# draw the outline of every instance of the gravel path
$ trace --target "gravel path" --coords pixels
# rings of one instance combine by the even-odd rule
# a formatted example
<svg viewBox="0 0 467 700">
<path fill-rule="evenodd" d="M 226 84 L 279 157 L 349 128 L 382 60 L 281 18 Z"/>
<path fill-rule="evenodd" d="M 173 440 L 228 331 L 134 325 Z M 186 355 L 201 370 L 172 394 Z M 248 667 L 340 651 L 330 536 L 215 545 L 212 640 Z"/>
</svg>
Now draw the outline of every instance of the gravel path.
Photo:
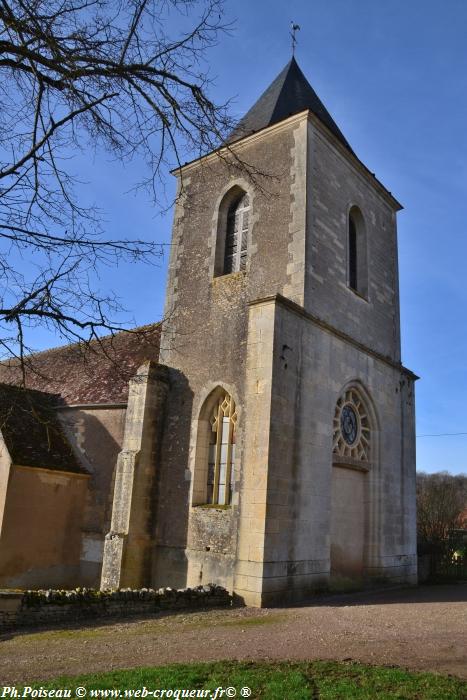
<svg viewBox="0 0 467 700">
<path fill-rule="evenodd" d="M 351 659 L 373 664 L 397 665 L 416 670 L 428 670 L 467 678 L 467 583 L 342 596 L 301 607 L 261 610 L 250 608 L 158 615 L 150 618 L 82 627 L 12 634 L 0 637 L 0 678 L 3 683 L 17 683 L 45 679 L 65 674 L 73 675 L 128 667 L 161 665 L 168 663 L 228 659 L 249 660 L 294 659 Z"/>
</svg>

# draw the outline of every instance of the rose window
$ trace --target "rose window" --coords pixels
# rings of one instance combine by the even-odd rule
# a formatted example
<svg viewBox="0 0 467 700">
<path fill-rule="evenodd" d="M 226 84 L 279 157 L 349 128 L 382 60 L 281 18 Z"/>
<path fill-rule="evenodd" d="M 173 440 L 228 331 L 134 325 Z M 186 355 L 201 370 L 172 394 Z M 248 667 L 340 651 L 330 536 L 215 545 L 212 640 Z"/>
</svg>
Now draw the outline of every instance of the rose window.
<svg viewBox="0 0 467 700">
<path fill-rule="evenodd" d="M 369 418 L 364 403 L 355 389 L 349 389 L 339 399 L 336 406 L 333 428 L 333 453 L 341 457 L 349 457 L 354 460 L 369 461 L 370 457 L 370 429 Z"/>
</svg>

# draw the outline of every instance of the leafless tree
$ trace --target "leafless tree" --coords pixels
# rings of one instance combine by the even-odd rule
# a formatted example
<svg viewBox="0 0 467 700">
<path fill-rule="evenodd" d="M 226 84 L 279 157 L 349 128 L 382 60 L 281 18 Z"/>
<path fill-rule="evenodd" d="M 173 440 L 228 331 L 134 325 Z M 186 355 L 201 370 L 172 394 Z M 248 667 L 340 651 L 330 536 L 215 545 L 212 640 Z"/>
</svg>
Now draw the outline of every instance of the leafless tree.
<svg viewBox="0 0 467 700">
<path fill-rule="evenodd" d="M 116 331 L 120 326 L 112 321 L 119 306 L 115 296 L 101 296 L 93 290 L 93 274 L 99 263 L 114 263 L 123 258 L 149 262 L 161 254 L 161 248 L 152 240 L 115 240 L 102 229 L 100 210 L 83 206 L 76 194 L 77 188 L 70 161 L 74 153 L 103 148 L 122 161 L 141 155 L 147 164 L 146 178 L 138 184 L 148 187 L 156 203 L 166 167 L 181 165 L 189 152 L 193 159 L 219 146 L 232 126 L 225 105 L 217 105 L 208 98 L 209 83 L 204 63 L 206 51 L 218 41 L 219 33 L 226 30 L 220 0 L 0 0 L 0 268 L 2 273 L 0 291 L 0 341 L 4 356 L 22 359 L 30 347 L 29 334 L 40 324 L 45 324 L 67 341 L 89 342 L 104 330 Z M 174 37 L 167 28 L 175 25 L 174 16 L 192 29 Z"/>
<path fill-rule="evenodd" d="M 419 539 L 425 543 L 439 549 L 443 549 L 449 542 L 452 533 L 462 526 L 467 506 L 467 475 L 454 475 L 444 472 L 428 474 L 422 472 L 417 474 L 417 527 Z"/>
</svg>

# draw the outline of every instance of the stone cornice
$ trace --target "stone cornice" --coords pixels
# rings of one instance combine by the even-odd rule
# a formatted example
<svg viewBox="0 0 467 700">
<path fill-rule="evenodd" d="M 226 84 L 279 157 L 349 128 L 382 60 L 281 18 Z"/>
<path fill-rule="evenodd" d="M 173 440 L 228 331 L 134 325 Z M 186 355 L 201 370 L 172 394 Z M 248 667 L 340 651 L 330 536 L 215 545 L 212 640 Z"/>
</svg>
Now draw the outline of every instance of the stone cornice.
<svg viewBox="0 0 467 700">
<path fill-rule="evenodd" d="M 123 409 L 127 409 L 127 405 L 126 401 L 121 403 L 102 403 L 80 404 L 65 404 L 63 405 L 59 404 L 54 408 L 58 411 L 69 410 L 104 410 Z"/>
<path fill-rule="evenodd" d="M 91 476 L 89 473 L 77 472 L 68 471 L 63 469 L 50 469 L 43 467 L 37 467 L 33 466 L 23 465 L 12 463 L 12 467 L 22 470 L 36 472 L 44 472 L 52 475 L 59 476 L 68 476 L 87 479 Z"/>
<path fill-rule="evenodd" d="M 289 128 L 294 124 L 298 124 L 306 119 L 314 124 L 327 138 L 331 143 L 364 177 L 370 183 L 374 185 L 377 190 L 390 204 L 393 209 L 398 211 L 404 208 L 401 204 L 352 151 L 346 148 L 328 128 L 310 110 L 306 110 L 240 139 L 227 146 L 222 146 L 208 154 L 193 160 L 171 171 L 176 176 L 187 173 L 202 164 L 207 164 L 214 160 L 228 156 L 231 151 L 234 155 L 256 141 Z"/>
<path fill-rule="evenodd" d="M 294 124 L 298 124 L 306 119 L 310 111 L 306 110 L 286 119 L 236 141 L 226 146 L 222 146 L 208 154 L 186 163 L 178 168 L 173 169 L 171 173 L 175 175 L 181 173 L 185 174 L 195 168 L 202 163 L 207 164 L 214 160 L 228 156 L 230 152 L 236 154 L 256 141 L 271 135 L 287 129 Z"/>
<path fill-rule="evenodd" d="M 308 118 L 322 135 L 329 141 L 336 151 L 345 158 L 364 179 L 375 187 L 378 192 L 391 206 L 395 211 L 403 210 L 403 206 L 394 196 L 378 179 L 374 173 L 370 171 L 364 163 L 352 152 L 347 149 L 327 128 L 311 111 Z"/>
<path fill-rule="evenodd" d="M 277 303 L 289 309 L 296 314 L 305 318 L 317 326 L 337 337 L 349 344 L 389 366 L 407 375 L 411 380 L 416 381 L 419 377 L 400 363 L 394 361 L 389 357 L 378 352 L 353 338 L 347 334 L 339 330 L 327 322 L 312 314 L 299 305 L 280 294 L 277 294 L 250 301 L 247 305 L 252 306 L 271 303 Z"/>
</svg>

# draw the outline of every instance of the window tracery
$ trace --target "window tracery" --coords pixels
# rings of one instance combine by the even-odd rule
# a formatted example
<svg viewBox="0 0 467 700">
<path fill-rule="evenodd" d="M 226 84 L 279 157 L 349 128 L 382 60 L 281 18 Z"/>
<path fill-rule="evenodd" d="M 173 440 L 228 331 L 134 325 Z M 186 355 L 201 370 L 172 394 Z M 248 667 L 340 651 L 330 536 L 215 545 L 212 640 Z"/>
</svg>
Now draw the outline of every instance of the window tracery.
<svg viewBox="0 0 467 700">
<path fill-rule="evenodd" d="M 371 445 L 371 431 L 369 415 L 364 403 L 356 389 L 350 388 L 340 397 L 336 405 L 333 424 L 333 453 L 342 458 L 346 457 L 356 461 L 366 462 L 370 461 Z"/>
<path fill-rule="evenodd" d="M 234 398 L 224 391 L 214 407 L 210 417 L 210 423 L 211 429 L 208 462 L 207 487 L 207 498 L 209 504 L 230 505 L 234 480 L 236 430 L 237 416 Z"/>
</svg>

